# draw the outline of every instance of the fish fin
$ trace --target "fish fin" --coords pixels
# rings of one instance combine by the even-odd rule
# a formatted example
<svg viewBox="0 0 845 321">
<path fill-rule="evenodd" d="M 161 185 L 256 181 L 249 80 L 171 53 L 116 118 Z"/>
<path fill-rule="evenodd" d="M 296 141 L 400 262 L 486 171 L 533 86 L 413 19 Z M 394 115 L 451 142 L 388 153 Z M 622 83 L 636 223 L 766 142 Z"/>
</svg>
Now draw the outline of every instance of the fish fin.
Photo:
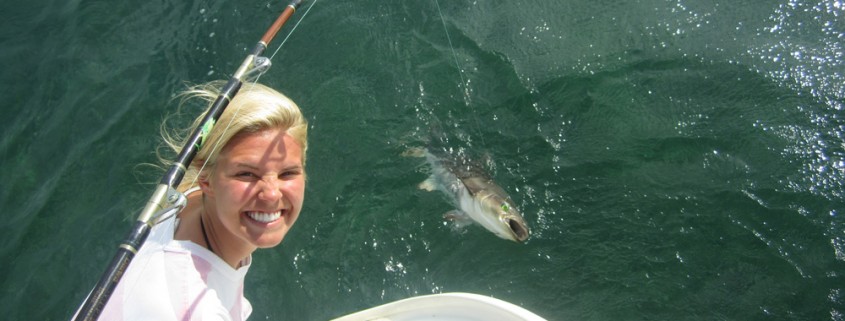
<svg viewBox="0 0 845 321">
<path fill-rule="evenodd" d="M 401 156 L 406 157 L 416 157 L 420 158 L 421 157 L 425 157 L 426 150 L 424 148 L 418 147 L 413 147 L 408 149 L 401 154 Z"/>
<path fill-rule="evenodd" d="M 444 219 L 452 222 L 453 227 L 457 229 L 461 229 L 467 226 L 472 224 L 473 222 L 472 218 L 464 212 L 459 210 L 452 210 L 443 214 Z"/>
<path fill-rule="evenodd" d="M 433 177 L 430 177 L 418 185 L 419 188 L 430 192 L 436 190 L 436 185 L 435 181 Z"/>
</svg>

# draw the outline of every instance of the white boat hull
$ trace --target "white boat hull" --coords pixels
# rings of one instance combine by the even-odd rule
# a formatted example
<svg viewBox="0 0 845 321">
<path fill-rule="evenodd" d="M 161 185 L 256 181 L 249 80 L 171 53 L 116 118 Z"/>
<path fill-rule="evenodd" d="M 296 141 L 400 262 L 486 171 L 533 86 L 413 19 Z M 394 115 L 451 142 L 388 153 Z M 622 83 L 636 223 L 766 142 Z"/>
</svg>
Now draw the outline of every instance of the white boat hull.
<svg viewBox="0 0 845 321">
<path fill-rule="evenodd" d="M 451 321 L 544 321 L 546 320 L 523 308 L 501 300 L 481 295 L 465 293 L 445 293 L 413 297 L 393 302 L 344 316 L 332 321 L 418 321 L 433 320 L 442 321 L 446 320 Z"/>
</svg>

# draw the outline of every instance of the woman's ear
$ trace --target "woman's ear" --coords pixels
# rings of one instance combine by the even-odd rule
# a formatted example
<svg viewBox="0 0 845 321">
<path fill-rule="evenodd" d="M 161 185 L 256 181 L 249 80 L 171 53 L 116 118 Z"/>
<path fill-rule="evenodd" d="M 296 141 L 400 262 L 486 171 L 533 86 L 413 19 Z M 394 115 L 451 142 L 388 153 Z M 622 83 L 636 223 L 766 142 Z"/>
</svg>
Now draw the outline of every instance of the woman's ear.
<svg viewBox="0 0 845 321">
<path fill-rule="evenodd" d="M 210 184 L 208 174 L 204 173 L 198 177 L 198 184 L 203 194 L 204 195 L 209 196 L 213 196 L 213 190 Z"/>
<path fill-rule="evenodd" d="M 205 169 L 205 159 L 196 158 L 192 161 L 192 165 L 199 169 L 204 169 L 197 174 L 197 181 L 200 188 L 204 195 L 211 195 L 213 191 L 212 191 L 209 180 L 209 169 Z"/>
</svg>

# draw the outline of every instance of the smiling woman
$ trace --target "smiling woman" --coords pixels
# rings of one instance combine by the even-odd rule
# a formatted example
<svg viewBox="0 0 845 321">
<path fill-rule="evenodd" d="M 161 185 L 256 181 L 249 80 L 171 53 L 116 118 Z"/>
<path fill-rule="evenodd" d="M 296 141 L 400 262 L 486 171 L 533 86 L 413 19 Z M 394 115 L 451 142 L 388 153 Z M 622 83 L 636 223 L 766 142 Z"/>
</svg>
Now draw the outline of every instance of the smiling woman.
<svg viewBox="0 0 845 321">
<path fill-rule="evenodd" d="M 234 137 L 221 152 L 221 156 L 213 172 L 202 176 L 199 181 L 203 197 L 195 208 L 187 208 L 183 213 L 183 220 L 191 213 L 199 217 L 203 241 L 207 238 L 206 246 L 232 266 L 237 267 L 246 256 L 257 248 L 265 248 L 278 245 L 296 219 L 302 205 L 305 183 L 302 164 L 302 149 L 290 134 L 280 129 L 266 129 L 255 133 L 242 134 Z M 191 229 L 178 229 L 175 237 L 199 241 Z"/>
<path fill-rule="evenodd" d="M 279 244 L 298 218 L 303 203 L 305 184 L 305 158 L 307 146 L 307 123 L 296 104 L 282 94 L 261 84 L 249 84 L 235 96 L 214 127 L 204 135 L 201 147 L 178 190 L 187 195 L 187 205 L 177 216 L 157 225 L 120 282 L 102 315 L 103 320 L 130 320 L 143 319 L 166 320 L 200 319 L 207 320 L 245 320 L 253 309 L 243 295 L 243 281 L 251 262 L 251 255 L 257 248 L 270 248 Z M 187 98 L 206 98 L 210 103 L 217 95 L 218 84 L 212 83 L 188 89 L 183 96 Z M 164 128 L 163 135 L 165 143 L 177 149 L 185 143 Z M 200 115 L 188 132 L 192 132 L 203 122 Z"/>
</svg>

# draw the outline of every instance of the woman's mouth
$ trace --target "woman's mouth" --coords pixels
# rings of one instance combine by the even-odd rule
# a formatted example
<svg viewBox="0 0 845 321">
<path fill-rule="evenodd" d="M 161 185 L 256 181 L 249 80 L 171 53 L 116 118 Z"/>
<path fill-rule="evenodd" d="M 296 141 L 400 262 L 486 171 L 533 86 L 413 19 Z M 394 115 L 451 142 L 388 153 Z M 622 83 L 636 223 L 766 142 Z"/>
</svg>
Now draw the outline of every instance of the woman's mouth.
<svg viewBox="0 0 845 321">
<path fill-rule="evenodd" d="M 250 211 L 245 214 L 252 219 L 258 222 L 265 223 L 269 223 L 273 222 L 277 220 L 281 217 L 282 211 L 270 212 L 272 213 L 262 212 Z"/>
</svg>

